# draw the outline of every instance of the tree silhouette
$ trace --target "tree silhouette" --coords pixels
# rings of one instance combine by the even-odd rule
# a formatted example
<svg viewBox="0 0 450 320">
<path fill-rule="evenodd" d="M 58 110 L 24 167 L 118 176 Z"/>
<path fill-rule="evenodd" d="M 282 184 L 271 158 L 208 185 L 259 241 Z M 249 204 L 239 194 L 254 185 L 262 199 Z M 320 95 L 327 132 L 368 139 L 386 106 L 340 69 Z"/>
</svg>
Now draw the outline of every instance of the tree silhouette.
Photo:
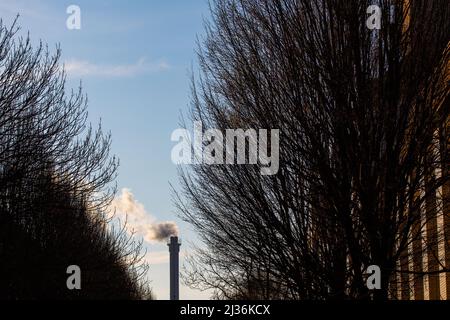
<svg viewBox="0 0 450 320">
<path fill-rule="evenodd" d="M 176 197 L 183 218 L 194 226 L 206 246 L 198 250 L 183 277 L 190 286 L 215 289 L 218 298 L 289 299 L 380 299 L 395 298 L 400 287 L 409 284 L 409 274 L 432 277 L 449 270 L 450 260 L 439 261 L 437 247 L 442 244 L 450 251 L 448 196 L 449 54 L 449 1 L 423 1 L 381 0 L 376 2 L 381 8 L 381 30 L 369 30 L 366 25 L 367 9 L 374 1 L 356 0 L 216 0 L 212 6 L 213 22 L 206 25 L 207 34 L 199 49 L 200 75 L 193 82 L 192 120 L 201 121 L 204 128 L 280 129 L 280 170 L 276 176 L 261 176 L 257 166 L 219 166 L 196 165 L 191 171 L 181 170 L 183 194 Z M 372 292 L 367 289 L 365 270 L 371 265 L 381 266 L 383 288 Z M 406 270 L 413 258 L 418 266 L 426 254 L 430 262 L 428 270 Z M 437 233 L 432 224 L 444 220 L 444 232 Z M 407 249 L 414 245 L 413 254 Z"/>
<path fill-rule="evenodd" d="M 18 29 L 15 22 L 10 29 L 0 23 L 0 299 L 138 299 L 151 298 L 151 293 L 144 280 L 147 266 L 142 262 L 141 247 L 122 230 L 114 230 L 109 223 L 107 210 L 115 191 L 114 181 L 118 164 L 117 158 L 109 156 L 111 138 L 109 134 L 104 134 L 100 126 L 95 131 L 87 122 L 87 100 L 80 89 L 67 95 L 66 76 L 59 62 L 61 52 L 59 47 L 53 55 L 43 43 L 33 49 L 29 39 L 17 36 Z M 72 265 L 78 265 L 81 269 L 81 290 L 69 290 L 66 285 L 67 278 L 66 269 Z"/>
</svg>

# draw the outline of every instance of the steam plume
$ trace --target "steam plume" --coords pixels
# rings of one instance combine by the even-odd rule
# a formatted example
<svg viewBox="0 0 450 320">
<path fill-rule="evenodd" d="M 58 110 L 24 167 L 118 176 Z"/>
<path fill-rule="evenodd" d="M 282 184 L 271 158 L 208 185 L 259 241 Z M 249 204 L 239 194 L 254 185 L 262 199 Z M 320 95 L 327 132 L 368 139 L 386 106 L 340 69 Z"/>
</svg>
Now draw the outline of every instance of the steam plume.
<svg viewBox="0 0 450 320">
<path fill-rule="evenodd" d="M 122 223 L 126 221 L 126 229 L 129 234 L 134 233 L 143 237 L 144 240 L 148 242 L 161 242 L 172 236 L 178 236 L 178 226 L 173 222 L 157 222 L 155 218 L 145 210 L 143 204 L 136 200 L 130 189 L 125 189 L 121 190 L 121 195 L 114 199 L 111 205 L 111 213 L 115 213 L 115 217 L 119 219 Z"/>
</svg>

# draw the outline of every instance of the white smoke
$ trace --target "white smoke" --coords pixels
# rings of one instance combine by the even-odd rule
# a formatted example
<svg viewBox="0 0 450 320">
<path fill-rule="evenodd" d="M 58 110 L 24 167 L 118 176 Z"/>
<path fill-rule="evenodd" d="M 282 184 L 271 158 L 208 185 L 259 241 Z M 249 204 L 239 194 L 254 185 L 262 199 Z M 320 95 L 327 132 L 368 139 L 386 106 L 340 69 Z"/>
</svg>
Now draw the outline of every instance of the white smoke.
<svg viewBox="0 0 450 320">
<path fill-rule="evenodd" d="M 173 222 L 159 222 L 150 214 L 146 211 L 144 205 L 135 199 L 134 195 L 132 194 L 131 190 L 125 188 L 121 190 L 121 194 L 112 201 L 110 212 L 123 223 L 126 223 L 126 230 L 129 234 L 133 233 L 142 236 L 145 241 L 150 243 L 155 242 L 161 242 L 172 236 L 178 236 L 178 226 Z"/>
</svg>

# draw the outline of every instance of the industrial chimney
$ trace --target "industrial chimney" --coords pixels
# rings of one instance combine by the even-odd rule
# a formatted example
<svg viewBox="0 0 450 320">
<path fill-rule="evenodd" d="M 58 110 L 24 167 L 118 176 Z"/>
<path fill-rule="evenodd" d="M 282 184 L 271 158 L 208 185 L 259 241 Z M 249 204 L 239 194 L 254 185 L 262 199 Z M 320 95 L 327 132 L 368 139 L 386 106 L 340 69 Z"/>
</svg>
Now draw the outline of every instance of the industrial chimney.
<svg viewBox="0 0 450 320">
<path fill-rule="evenodd" d="M 181 244 L 177 236 L 172 236 L 168 244 L 170 255 L 170 300 L 179 300 L 179 253 Z"/>
</svg>

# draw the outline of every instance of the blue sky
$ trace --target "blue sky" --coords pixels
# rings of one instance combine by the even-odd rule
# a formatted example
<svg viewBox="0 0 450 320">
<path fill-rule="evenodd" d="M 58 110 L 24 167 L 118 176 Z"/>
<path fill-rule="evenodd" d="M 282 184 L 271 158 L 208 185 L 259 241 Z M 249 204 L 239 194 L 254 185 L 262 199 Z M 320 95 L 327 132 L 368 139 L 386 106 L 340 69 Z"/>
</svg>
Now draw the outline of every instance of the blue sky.
<svg viewBox="0 0 450 320">
<path fill-rule="evenodd" d="M 208 17 L 209 12 L 207 0 L 173 0 L 169 1 L 155 0 L 128 1 L 110 0 L 75 0 L 69 1 L 53 0 L 0 0 L 0 15 L 5 24 L 9 24 L 17 13 L 21 14 L 19 22 L 23 32 L 29 31 L 34 44 L 41 38 L 52 50 L 58 42 L 63 50 L 63 59 L 69 72 L 69 86 L 74 87 L 82 80 L 83 87 L 89 98 L 89 115 L 92 122 L 97 123 L 101 117 L 104 128 L 111 131 L 113 136 L 112 152 L 120 158 L 121 163 L 117 187 L 130 189 L 137 203 L 155 221 L 175 221 L 179 226 L 184 244 L 181 248 L 188 249 L 187 242 L 196 242 L 195 234 L 177 218 L 171 198 L 170 182 L 177 185 L 176 166 L 171 162 L 170 153 L 174 143 L 170 141 L 171 132 L 179 127 L 180 113 L 188 111 L 190 70 L 195 67 L 196 38 L 203 34 L 203 19 Z M 168 299 L 168 266 L 166 258 L 167 248 L 165 244 L 147 243 L 150 263 L 149 278 L 158 299 Z M 72 4 L 81 7 L 81 30 L 66 29 L 67 7 Z M 182 299 L 200 299 L 210 297 L 207 292 L 194 291 L 182 285 L 180 294 Z"/>
</svg>

